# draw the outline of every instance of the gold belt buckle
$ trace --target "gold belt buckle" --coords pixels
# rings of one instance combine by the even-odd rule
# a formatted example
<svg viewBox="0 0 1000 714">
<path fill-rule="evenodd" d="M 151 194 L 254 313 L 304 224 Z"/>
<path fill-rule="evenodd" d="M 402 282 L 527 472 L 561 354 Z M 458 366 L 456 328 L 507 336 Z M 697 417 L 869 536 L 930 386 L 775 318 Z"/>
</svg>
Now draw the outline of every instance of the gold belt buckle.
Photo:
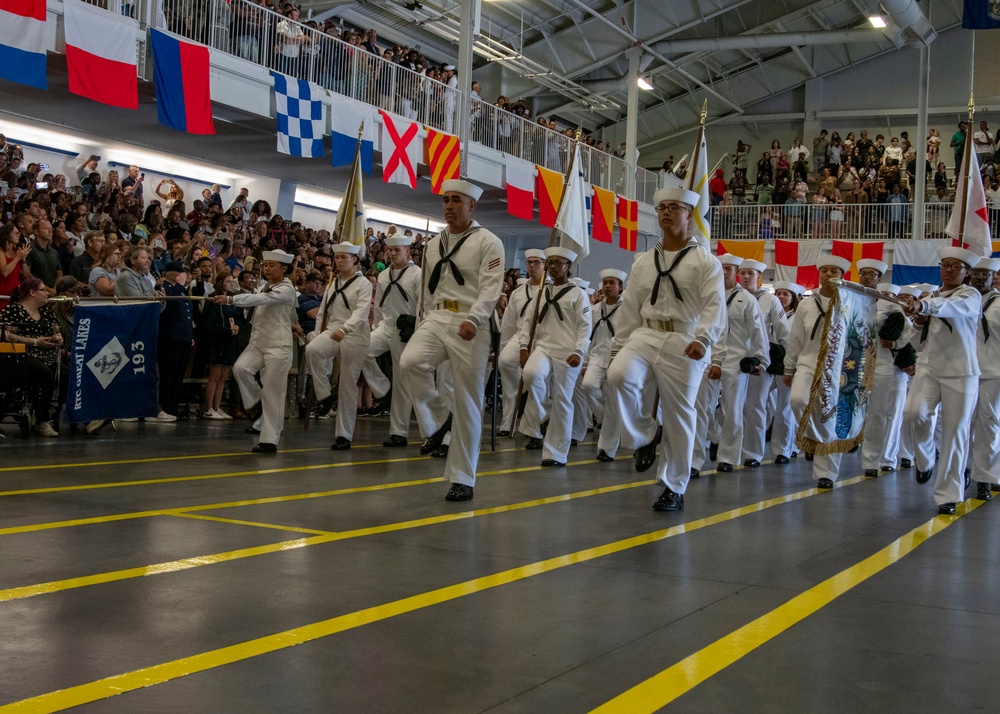
<svg viewBox="0 0 1000 714">
<path fill-rule="evenodd" d="M 447 310 L 455 313 L 459 312 L 459 305 L 458 301 L 447 300 L 442 302 L 442 307 Z"/>
</svg>

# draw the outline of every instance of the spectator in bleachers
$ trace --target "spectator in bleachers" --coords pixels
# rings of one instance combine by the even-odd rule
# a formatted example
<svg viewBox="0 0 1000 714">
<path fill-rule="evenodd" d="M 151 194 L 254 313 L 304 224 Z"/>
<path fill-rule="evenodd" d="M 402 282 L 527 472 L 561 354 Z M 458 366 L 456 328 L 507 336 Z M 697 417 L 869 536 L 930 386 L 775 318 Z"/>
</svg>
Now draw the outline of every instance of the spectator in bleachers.
<svg viewBox="0 0 1000 714">
<path fill-rule="evenodd" d="M 93 295 L 108 297 L 115 296 L 115 283 L 121 274 L 122 254 L 123 248 L 128 245 L 120 241 L 105 242 L 94 261 L 88 277 L 88 284 Z"/>
</svg>

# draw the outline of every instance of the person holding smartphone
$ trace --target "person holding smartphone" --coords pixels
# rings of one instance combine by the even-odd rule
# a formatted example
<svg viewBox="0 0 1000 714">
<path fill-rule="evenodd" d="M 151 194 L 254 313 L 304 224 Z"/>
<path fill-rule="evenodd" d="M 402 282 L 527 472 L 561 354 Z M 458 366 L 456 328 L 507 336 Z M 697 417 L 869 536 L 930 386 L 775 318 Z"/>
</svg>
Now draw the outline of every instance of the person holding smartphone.
<svg viewBox="0 0 1000 714">
<path fill-rule="evenodd" d="M 121 183 L 121 188 L 135 196 L 141 206 L 143 204 L 143 182 L 145 174 L 140 172 L 137 166 L 133 165 L 129 167 L 129 174 Z"/>
</svg>

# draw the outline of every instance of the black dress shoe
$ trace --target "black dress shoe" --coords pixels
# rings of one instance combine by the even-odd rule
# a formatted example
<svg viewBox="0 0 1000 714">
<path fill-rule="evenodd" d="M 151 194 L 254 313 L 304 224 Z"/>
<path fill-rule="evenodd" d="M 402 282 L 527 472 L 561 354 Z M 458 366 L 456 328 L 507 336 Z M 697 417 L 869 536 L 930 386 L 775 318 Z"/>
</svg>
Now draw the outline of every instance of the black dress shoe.
<svg viewBox="0 0 1000 714">
<path fill-rule="evenodd" d="M 612 462 L 615 460 L 614 457 L 608 455 L 605 450 L 599 450 L 595 459 L 601 462 Z"/>
<path fill-rule="evenodd" d="M 983 482 L 978 482 L 976 495 L 975 497 L 977 500 L 988 501 L 992 500 L 992 495 L 990 491 L 990 484 Z"/>
<path fill-rule="evenodd" d="M 834 483 L 831 479 L 827 478 L 820 478 L 817 482 L 817 488 L 824 489 L 830 489 L 834 488 Z"/>
<path fill-rule="evenodd" d="M 690 477 L 691 479 L 695 479 L 700 478 L 700 471 L 697 469 L 691 468 L 690 471 Z"/>
<path fill-rule="evenodd" d="M 440 446 L 431 453 L 431 456 L 437 458 L 446 458 L 449 452 L 449 446 L 443 444 Z"/>
<path fill-rule="evenodd" d="M 391 435 L 381 444 L 385 447 L 406 447 L 408 444 L 406 437 L 399 435 Z"/>
<path fill-rule="evenodd" d="M 956 515 L 956 503 L 945 503 L 938 506 L 938 515 Z"/>
<path fill-rule="evenodd" d="M 716 461 L 718 452 L 718 443 L 710 443 L 709 448 L 709 461 Z"/>
<path fill-rule="evenodd" d="M 790 461 L 789 457 L 782 455 L 778 455 L 774 460 L 774 464 L 779 465 L 787 465 Z"/>
<path fill-rule="evenodd" d="M 791 459 L 795 459 L 798 457 L 798 453 L 797 451 L 793 451 L 790 457 Z"/>
<path fill-rule="evenodd" d="M 755 459 L 746 459 L 743 463 L 743 467 L 756 468 L 761 466 L 760 462 Z"/>
<path fill-rule="evenodd" d="M 255 445 L 252 449 L 252 453 L 277 453 L 277 448 L 275 444 L 267 443 L 262 442 Z"/>
<path fill-rule="evenodd" d="M 420 455 L 427 455 L 438 449 L 441 445 L 445 436 L 451 428 L 452 422 L 452 416 L 450 413 L 443 425 L 433 434 L 424 440 L 420 448 Z"/>
<path fill-rule="evenodd" d="M 571 447 L 574 447 L 578 445 L 578 440 L 574 439 L 571 439 Z"/>
<path fill-rule="evenodd" d="M 545 459 L 541 461 L 541 466 L 546 468 L 559 467 L 564 467 L 566 462 L 561 462 L 551 459 Z"/>
<path fill-rule="evenodd" d="M 543 439 L 534 437 L 529 437 L 526 442 L 524 448 L 527 450 L 538 450 L 542 449 L 543 445 Z"/>
<path fill-rule="evenodd" d="M 932 469 L 924 471 L 917 469 L 915 473 L 915 477 L 918 484 L 923 484 L 929 481 L 932 475 Z"/>
<path fill-rule="evenodd" d="M 463 501 L 472 500 L 474 493 L 474 488 L 461 484 L 452 484 L 445 497 L 445 501 Z"/>
<path fill-rule="evenodd" d="M 870 478 L 876 478 L 880 475 L 877 469 L 866 469 L 864 476 Z"/>
<path fill-rule="evenodd" d="M 971 470 L 967 467 L 964 472 L 964 489 L 968 489 L 971 484 Z"/>
<path fill-rule="evenodd" d="M 996 483 L 992 483 L 991 485 L 990 483 L 990 488 L 991 492 L 1000 492 L 1000 484 Z"/>
<path fill-rule="evenodd" d="M 726 462 L 719 462 L 717 465 L 716 471 L 720 473 L 731 473 L 733 470 L 733 465 Z"/>
<path fill-rule="evenodd" d="M 350 441 L 344 437 L 337 437 L 337 438 L 330 448 L 333 450 L 347 450 L 351 448 L 351 441 Z"/>
<path fill-rule="evenodd" d="M 502 430 L 498 432 L 497 433 L 497 437 L 502 438 L 507 438 L 511 436 L 510 431 L 506 430 Z"/>
<path fill-rule="evenodd" d="M 252 426 L 245 428 L 244 433 L 246 434 L 259 435 L 261 431 Z"/>
<path fill-rule="evenodd" d="M 662 426 L 657 431 L 653 441 L 641 447 L 634 452 L 635 466 L 636 472 L 644 472 L 650 468 L 656 460 L 657 454 L 657 447 L 662 435 Z"/>
<path fill-rule="evenodd" d="M 809 453 L 805 453 L 805 460 L 808 462 L 812 462 L 814 457 L 813 454 Z"/>
<path fill-rule="evenodd" d="M 658 499 L 654 503 L 652 507 L 654 511 L 667 512 L 681 511 L 684 507 L 684 495 L 673 492 L 668 486 Z"/>
<path fill-rule="evenodd" d="M 896 471 L 895 467 L 891 466 L 884 466 L 880 468 L 880 472 L 883 473 L 892 473 Z"/>
<path fill-rule="evenodd" d="M 906 458 L 900 460 L 900 468 L 907 469 L 911 468 L 913 464 L 911 460 L 909 459 L 904 459 Z"/>
</svg>

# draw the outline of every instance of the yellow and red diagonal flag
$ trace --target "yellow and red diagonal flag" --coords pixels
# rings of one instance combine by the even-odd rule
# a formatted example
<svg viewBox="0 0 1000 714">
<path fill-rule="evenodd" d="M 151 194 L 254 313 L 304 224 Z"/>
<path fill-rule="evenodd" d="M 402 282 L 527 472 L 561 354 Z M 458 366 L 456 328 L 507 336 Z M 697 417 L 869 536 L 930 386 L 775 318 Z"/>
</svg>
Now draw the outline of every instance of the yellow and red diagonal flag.
<svg viewBox="0 0 1000 714">
<path fill-rule="evenodd" d="M 615 202 L 616 196 L 614 192 L 605 190 L 593 185 L 593 194 L 591 198 L 592 218 L 592 238 L 596 241 L 610 244 L 613 239 L 613 230 L 616 212 Z"/>
<path fill-rule="evenodd" d="M 738 256 L 746 260 L 752 260 L 760 262 L 764 262 L 764 256 L 766 241 L 764 240 L 751 241 L 743 240 L 730 240 L 718 239 L 717 255 L 732 254 Z"/>
<path fill-rule="evenodd" d="M 629 200 L 619 195 L 618 200 L 617 211 L 619 227 L 619 243 L 621 248 L 632 251 L 637 250 L 638 218 L 638 202 Z"/>
<path fill-rule="evenodd" d="M 562 173 L 549 170 L 537 165 L 537 173 L 536 194 L 539 206 L 539 218 L 541 225 L 554 228 L 563 190 L 563 177 Z"/>
<path fill-rule="evenodd" d="M 427 140 L 425 144 L 427 155 L 427 164 L 431 171 L 431 185 L 433 193 L 438 194 L 442 193 L 442 185 L 445 180 L 460 178 L 460 141 L 458 136 L 445 133 L 427 127 Z"/>
</svg>

